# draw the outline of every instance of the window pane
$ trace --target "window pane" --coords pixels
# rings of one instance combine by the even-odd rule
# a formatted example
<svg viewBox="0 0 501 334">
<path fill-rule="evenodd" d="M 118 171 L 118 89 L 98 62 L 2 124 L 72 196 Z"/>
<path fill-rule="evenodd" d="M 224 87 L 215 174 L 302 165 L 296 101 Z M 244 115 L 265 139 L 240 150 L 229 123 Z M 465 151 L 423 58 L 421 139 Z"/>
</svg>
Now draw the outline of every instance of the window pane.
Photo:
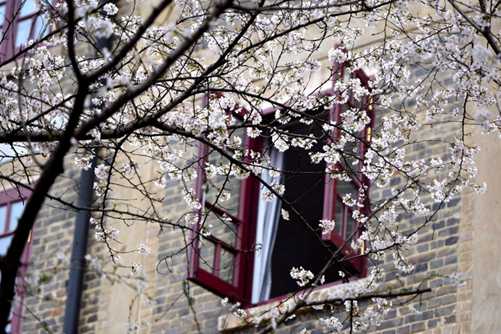
<svg viewBox="0 0 501 334">
<path fill-rule="evenodd" d="M 334 231 L 344 237 L 343 233 L 344 229 L 344 209 L 345 207 L 343 203 L 342 205 L 341 199 L 338 198 L 336 202 L 336 206 L 335 215 L 334 220 L 335 218 L 335 229 Z"/>
<path fill-rule="evenodd" d="M 356 235 L 354 233 L 356 230 L 356 223 L 352 215 L 352 211 L 348 209 L 347 208 L 345 213 L 346 217 L 346 230 L 344 238 L 345 238 L 349 245 L 351 241 L 356 239 Z"/>
<path fill-rule="evenodd" d="M 234 216 L 238 216 L 239 202 L 239 198 L 240 180 L 233 176 L 219 175 L 212 178 L 208 179 L 205 185 L 205 200 L 210 203 L 214 204 L 230 214 Z M 215 162 L 211 156 L 211 163 L 217 166 L 228 165 L 220 160 L 220 163 Z"/>
<path fill-rule="evenodd" d="M 3 5 L 0 5 L 0 25 L 2 25 L 5 19 L 5 4 L 1 4 Z"/>
<path fill-rule="evenodd" d="M 233 277 L 235 258 L 233 254 L 223 249 L 221 251 L 221 258 L 219 277 L 223 280 L 229 283 L 233 283 Z"/>
<path fill-rule="evenodd" d="M 32 19 L 29 19 L 18 22 L 18 26 L 16 36 L 16 42 L 15 46 L 18 47 L 24 45 L 28 42 L 32 23 Z"/>
<path fill-rule="evenodd" d="M 359 155 L 359 146 L 360 144 L 357 138 L 356 140 L 352 135 L 346 133 L 342 136 L 346 139 L 346 143 L 343 149 L 343 153 L 341 159 L 341 163 L 348 174 L 353 177 L 357 178 L 358 176 L 360 158 Z"/>
<path fill-rule="evenodd" d="M 336 183 L 336 191 L 339 197 L 344 198 L 346 199 L 342 202 L 346 202 L 351 208 L 351 204 L 355 202 L 358 198 L 358 190 L 354 183 L 349 181 L 345 181 L 337 180 Z"/>
<path fill-rule="evenodd" d="M 0 209 L 0 234 L 7 232 L 6 229 L 6 206 L 1 206 Z"/>
<path fill-rule="evenodd" d="M 23 211 L 24 205 L 25 204 L 21 201 L 11 204 L 11 210 L 10 219 L 9 230 L 11 231 L 15 231 L 19 219 Z"/>
<path fill-rule="evenodd" d="M 235 224 L 227 217 L 222 216 L 218 215 L 211 211 L 208 211 L 206 219 L 204 225 L 204 231 L 208 233 L 218 239 L 228 244 L 233 246 L 236 244 L 237 236 L 237 228 Z"/>
<path fill-rule="evenodd" d="M 343 237 L 346 239 L 350 237 L 354 230 L 354 225 L 355 223 L 352 217 L 351 211 L 347 208 L 353 208 L 353 206 L 358 199 L 358 190 L 355 185 L 351 182 L 343 181 L 338 180 L 336 184 L 336 190 L 338 197 L 338 201 L 342 202 L 342 205 L 340 202 L 336 207 L 336 221 L 341 228 L 342 220 L 337 221 L 337 219 L 341 219 L 340 216 L 344 210 L 344 212 L 346 223 L 339 232 L 344 231 Z"/>
<path fill-rule="evenodd" d="M 219 153 L 213 151 L 209 153 L 208 161 L 208 165 L 206 169 L 207 181 L 205 185 L 205 200 L 212 204 L 214 204 L 223 209 L 231 215 L 238 216 L 240 186 L 241 182 L 239 177 L 235 173 L 236 169 L 234 165 L 230 165 L 228 159 Z M 228 155 L 232 156 L 241 162 L 243 159 L 239 154 L 242 150 L 244 145 L 243 130 L 240 129 L 231 136 L 235 143 L 240 143 L 233 152 L 227 151 Z"/>
<path fill-rule="evenodd" d="M 11 236 L 0 238 L 0 256 L 4 256 L 6 253 L 11 241 L 12 237 L 12 234 Z"/>
<path fill-rule="evenodd" d="M 37 5 L 35 0 L 23 0 L 22 5 L 20 12 L 21 17 L 22 16 L 25 16 L 34 13 L 37 9 Z"/>
<path fill-rule="evenodd" d="M 34 40 L 38 40 L 44 37 L 48 32 L 48 23 L 44 16 L 40 15 L 41 16 L 37 16 L 33 32 L 33 38 Z"/>
<path fill-rule="evenodd" d="M 207 240 L 202 238 L 201 240 L 200 238 L 200 260 L 199 258 L 200 268 L 201 268 L 208 272 L 212 273 L 214 270 L 214 262 L 215 248 L 215 244 Z"/>
</svg>

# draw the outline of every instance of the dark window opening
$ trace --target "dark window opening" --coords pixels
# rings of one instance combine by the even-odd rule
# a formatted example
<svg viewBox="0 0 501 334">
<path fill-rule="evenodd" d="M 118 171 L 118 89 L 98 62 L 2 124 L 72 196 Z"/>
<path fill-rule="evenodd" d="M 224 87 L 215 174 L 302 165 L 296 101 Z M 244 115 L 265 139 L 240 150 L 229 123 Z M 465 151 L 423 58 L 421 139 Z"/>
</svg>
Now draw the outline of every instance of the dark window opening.
<svg viewBox="0 0 501 334">
<path fill-rule="evenodd" d="M 289 213 L 289 219 L 286 221 L 280 217 L 272 258 L 272 282 L 270 296 L 272 298 L 297 290 L 299 285 L 291 278 L 290 271 L 292 267 L 302 267 L 315 273 L 320 272 L 329 259 L 331 254 L 324 243 L 320 239 L 318 232 L 318 224 L 322 217 L 325 163 L 313 164 L 306 150 L 299 148 L 292 147 L 284 153 L 284 161 L 283 170 L 287 171 L 283 177 L 283 183 L 285 187 L 284 200 L 292 205 L 294 210 L 284 207 Z M 317 126 L 314 132 L 306 131 L 303 123 L 303 128 L 299 127 L 290 132 L 302 135 L 312 134 L 317 137 L 322 135 Z M 327 282 L 336 278 L 331 270 L 325 273 Z M 318 149 L 321 144 L 317 144 L 314 150 Z"/>
</svg>

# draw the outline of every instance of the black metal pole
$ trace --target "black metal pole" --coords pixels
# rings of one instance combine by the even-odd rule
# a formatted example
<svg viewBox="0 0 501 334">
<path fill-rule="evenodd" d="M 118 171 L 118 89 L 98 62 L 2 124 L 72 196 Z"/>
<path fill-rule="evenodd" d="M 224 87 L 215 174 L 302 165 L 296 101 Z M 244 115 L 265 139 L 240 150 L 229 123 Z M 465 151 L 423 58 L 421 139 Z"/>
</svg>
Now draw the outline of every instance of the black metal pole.
<svg viewBox="0 0 501 334">
<path fill-rule="evenodd" d="M 90 226 L 90 210 L 79 210 L 76 216 L 71 258 L 69 278 L 67 288 L 67 295 L 63 331 L 64 334 L 78 334 L 79 318 L 83 285 L 83 279 L 86 263 L 85 257 L 87 250 L 89 228 Z M 89 209 L 92 203 L 93 187 L 95 176 L 94 172 L 97 160 L 97 152 L 92 159 L 90 168 L 81 172 L 78 198 L 79 207 Z M 99 50 L 106 48 L 110 49 L 112 44 L 110 38 L 97 38 L 96 47 Z"/>
<path fill-rule="evenodd" d="M 65 310 L 63 334 L 74 334 L 78 333 L 78 329 L 83 279 L 86 263 L 85 257 L 87 250 L 90 216 L 90 208 L 92 203 L 93 187 L 95 176 L 94 169 L 95 169 L 97 157 L 95 155 L 92 160 L 91 167 L 86 170 L 82 170 L 79 183 L 78 202 L 79 210 L 76 215 L 70 266 L 70 271 L 67 289 L 67 296 Z"/>
</svg>

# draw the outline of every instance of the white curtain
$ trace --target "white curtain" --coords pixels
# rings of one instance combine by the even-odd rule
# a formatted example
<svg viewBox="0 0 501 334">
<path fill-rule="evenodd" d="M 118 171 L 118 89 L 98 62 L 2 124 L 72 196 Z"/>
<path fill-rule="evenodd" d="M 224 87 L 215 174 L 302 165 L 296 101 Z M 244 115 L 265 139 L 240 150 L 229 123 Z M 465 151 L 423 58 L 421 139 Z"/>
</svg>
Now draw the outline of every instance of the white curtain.
<svg viewBox="0 0 501 334">
<path fill-rule="evenodd" d="M 265 201 L 263 195 L 268 189 L 261 184 L 258 210 L 256 236 L 256 248 L 254 260 L 252 302 L 256 303 L 264 300 L 269 299 L 271 287 L 271 262 L 273 249 L 280 218 L 281 206 L 281 201 L 275 196 L 269 201 Z M 280 171 L 283 167 L 284 154 L 273 148 L 271 150 L 271 167 Z M 274 177 L 271 176 L 269 170 L 262 171 L 261 179 L 268 184 L 279 183 L 282 176 Z"/>
</svg>

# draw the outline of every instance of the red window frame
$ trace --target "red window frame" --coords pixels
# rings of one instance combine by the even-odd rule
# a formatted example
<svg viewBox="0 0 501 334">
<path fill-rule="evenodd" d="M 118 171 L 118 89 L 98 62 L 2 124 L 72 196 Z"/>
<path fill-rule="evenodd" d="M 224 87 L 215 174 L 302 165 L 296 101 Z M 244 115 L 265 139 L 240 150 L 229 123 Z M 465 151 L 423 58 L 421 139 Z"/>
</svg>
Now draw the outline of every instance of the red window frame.
<svg viewBox="0 0 501 334">
<path fill-rule="evenodd" d="M 0 27 L 1 32 L 0 49 L 0 60 L 4 60 L 12 57 L 23 48 L 23 45 L 16 47 L 16 41 L 19 25 L 25 21 L 31 20 L 30 30 L 28 40 L 34 39 L 36 22 L 41 13 L 40 9 L 23 16 L 20 13 L 21 7 L 26 0 L 0 0 L 0 6 L 4 6 L 5 17 L 4 18 L 3 23 Z M 35 0 L 31 0 L 33 1 L 38 2 Z"/>
<path fill-rule="evenodd" d="M 354 269 L 363 277 L 367 275 L 367 257 L 361 256 L 365 248 L 363 244 L 361 249 L 354 250 L 346 239 L 348 237 L 352 240 L 356 240 L 363 231 L 363 226 L 358 222 L 354 222 L 356 225 L 352 236 L 346 236 L 348 220 L 348 215 L 352 214 L 353 210 L 343 203 L 341 195 L 336 191 L 337 181 L 328 174 L 325 177 L 323 219 L 336 221 L 336 228 L 331 232 L 327 234 L 322 234 L 322 239 L 332 242 L 336 247 L 340 248 L 343 254 L 348 260 Z M 372 97 L 365 97 L 362 103 L 362 109 L 365 110 L 370 120 L 369 124 L 365 127 L 357 140 L 358 144 L 358 170 L 352 171 L 349 174 L 355 173 L 355 177 L 351 177 L 351 182 L 360 197 L 360 189 L 363 189 L 365 195 L 363 199 L 359 197 L 355 200 L 361 201 L 363 205 L 360 209 L 361 213 L 367 217 L 370 213 L 370 203 L 368 195 L 370 188 L 370 181 L 360 170 L 366 154 L 371 137 L 375 119 L 374 106 L 374 101 Z M 330 109 L 329 114 L 329 120 L 335 124 L 343 124 L 341 120 L 344 104 L 333 104 Z M 333 81 L 342 80 L 345 74 L 346 63 L 333 63 Z M 370 79 L 363 70 L 359 69 L 352 73 L 352 77 L 359 79 L 363 87 L 370 91 L 371 89 L 369 85 Z M 339 127 L 332 131 L 330 138 L 331 141 L 338 141 L 342 131 Z M 341 206 L 342 210 L 342 221 L 340 222 L 335 219 L 337 206 Z M 340 162 L 334 166 L 330 166 L 333 171 L 343 172 L 345 169 Z M 333 94 L 340 99 L 341 92 L 333 91 Z M 347 105 L 352 106 L 349 100 Z"/>
<path fill-rule="evenodd" d="M 237 226 L 236 245 L 231 245 L 211 235 L 204 237 L 215 244 L 214 262 L 211 264 L 212 272 L 205 270 L 201 265 L 200 235 L 203 227 L 202 216 L 200 212 L 197 228 L 192 232 L 191 247 L 191 262 L 188 275 L 188 279 L 221 296 L 246 304 L 250 301 L 252 290 L 253 252 L 244 250 L 254 249 L 255 237 L 255 224 L 257 217 L 256 209 L 259 198 L 259 180 L 256 176 L 252 175 L 241 181 L 238 216 L 234 216 L 225 210 L 204 200 L 203 187 L 206 179 L 205 168 L 210 150 L 207 145 L 201 144 L 199 147 L 198 176 L 195 187 L 195 192 L 197 199 L 207 209 L 219 216 L 224 215 L 230 218 L 231 222 Z M 223 249 L 233 254 L 235 258 L 233 274 L 233 284 L 225 281 L 218 276 L 220 269 L 221 257 Z M 244 143 L 245 150 L 260 151 L 262 144 L 261 138 L 254 139 L 245 136 Z M 247 155 L 244 159 L 244 163 L 251 160 Z"/>
<path fill-rule="evenodd" d="M 23 302 L 25 294 L 25 289 L 23 281 L 27 271 L 28 262 L 31 254 L 31 235 L 30 237 L 21 258 L 21 266 L 16 281 L 16 289 L 17 301 L 13 306 L 13 312 L 11 322 L 11 334 L 16 334 L 21 333 L 21 322 L 23 306 Z M 0 239 L 11 237 L 15 234 L 15 230 L 12 230 L 10 226 L 11 210 L 12 205 L 19 202 L 25 202 L 32 192 L 28 189 L 23 187 L 19 187 L 0 192 L 0 207 L 6 207 L 5 216 L 5 224 L 0 232 Z"/>
<path fill-rule="evenodd" d="M 236 246 L 232 246 L 211 235 L 202 237 L 215 244 L 211 273 L 203 268 L 200 261 L 201 257 L 200 239 L 203 227 L 202 219 L 203 215 L 201 210 L 199 216 L 199 221 L 191 236 L 190 257 L 190 265 L 188 273 L 188 279 L 222 297 L 226 297 L 245 306 L 251 306 L 253 268 L 255 239 L 260 182 L 258 177 L 252 175 L 241 181 L 238 216 L 231 215 L 229 212 L 204 201 L 203 186 L 206 181 L 205 166 L 209 152 L 209 147 L 201 142 L 199 147 L 198 174 L 194 190 L 198 201 L 207 209 L 218 215 L 226 215 L 237 227 Z M 367 276 L 367 260 L 363 253 L 363 249 L 354 251 L 339 231 L 335 230 L 329 234 L 321 235 L 323 239 L 331 242 L 342 251 L 343 255 L 351 269 L 356 272 L 356 276 L 363 277 Z M 336 191 L 336 181 L 326 174 L 324 192 L 323 219 L 335 219 L 336 205 L 344 205 Z M 360 161 L 364 159 L 374 122 L 374 114 L 372 98 L 366 98 L 363 106 L 371 120 L 363 132 L 359 147 Z M 235 255 L 233 278 L 233 283 L 229 283 L 218 277 L 221 259 L 221 253 L 223 249 Z M 245 151 L 261 152 L 264 145 L 263 138 L 250 138 L 245 135 L 244 144 Z M 334 104 L 329 110 L 329 120 L 340 124 L 342 109 L 342 104 Z M 333 73 L 333 81 L 340 80 L 344 75 L 345 63 L 334 64 Z M 361 70 L 357 70 L 352 75 L 359 79 L 364 87 L 370 90 L 369 84 L 370 78 Z M 365 194 L 369 193 L 369 180 L 363 175 L 360 180 L 354 180 L 358 188 L 365 187 Z M 370 207 L 367 195 L 361 212 L 367 216 L 370 212 Z M 330 140 L 336 141 L 340 135 L 340 129 L 335 129 L 331 134 Z M 337 224 L 346 227 L 346 214 L 351 210 L 345 206 L 342 224 Z M 363 227 L 357 223 L 354 238 L 358 237 L 362 231 Z M 322 94 L 329 95 L 337 95 L 341 93 L 330 90 Z M 272 114 L 274 109 L 267 109 L 262 111 L 263 115 Z M 246 156 L 243 162 L 249 162 L 250 158 Z M 335 165 L 338 170 L 341 166 Z"/>
</svg>

